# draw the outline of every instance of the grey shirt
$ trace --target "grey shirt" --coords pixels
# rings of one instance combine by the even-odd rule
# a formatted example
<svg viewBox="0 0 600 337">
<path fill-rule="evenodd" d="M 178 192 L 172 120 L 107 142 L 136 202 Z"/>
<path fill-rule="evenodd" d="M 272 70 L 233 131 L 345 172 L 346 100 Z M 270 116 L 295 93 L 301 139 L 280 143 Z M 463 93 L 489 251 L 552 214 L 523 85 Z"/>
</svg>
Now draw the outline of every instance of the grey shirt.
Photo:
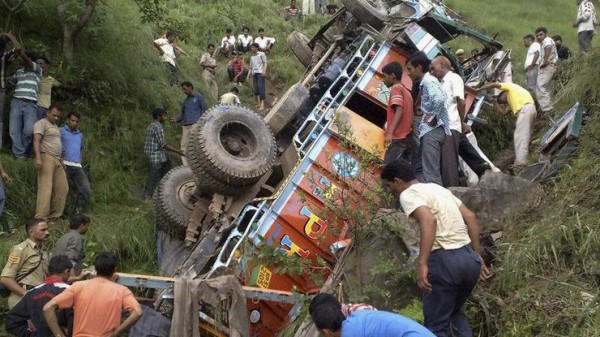
<svg viewBox="0 0 600 337">
<path fill-rule="evenodd" d="M 72 262 L 74 266 L 74 270 L 78 276 L 82 272 L 82 262 L 85 257 L 85 251 L 84 253 L 85 244 L 85 240 L 84 236 L 75 230 L 71 229 L 68 233 L 64 234 L 56 243 L 55 249 L 54 256 L 59 255 L 66 255 Z"/>
</svg>

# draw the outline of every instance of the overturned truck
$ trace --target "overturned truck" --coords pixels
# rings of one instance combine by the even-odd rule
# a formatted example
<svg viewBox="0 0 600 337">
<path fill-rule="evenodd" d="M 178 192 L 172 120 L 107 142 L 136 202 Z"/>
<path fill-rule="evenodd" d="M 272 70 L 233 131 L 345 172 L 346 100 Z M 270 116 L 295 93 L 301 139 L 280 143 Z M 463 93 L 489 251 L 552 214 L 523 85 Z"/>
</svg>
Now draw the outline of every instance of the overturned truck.
<svg viewBox="0 0 600 337">
<path fill-rule="evenodd" d="M 160 267 L 162 275 L 207 279 L 226 274 L 236 276 L 248 293 L 246 318 L 251 336 L 275 336 L 299 314 L 300 304 L 283 295 L 293 292 L 312 294 L 320 290 L 319 281 L 328 278 L 336 263 L 336 252 L 347 246 L 356 227 L 368 222 L 379 206 L 379 164 L 384 148 L 383 130 L 386 120 L 386 107 L 389 90 L 381 81 L 381 68 L 392 60 L 404 64 L 412 53 L 420 50 L 432 58 L 440 54 L 448 57 L 457 72 L 465 77 L 468 124 L 472 124 L 485 101 L 472 88 L 504 75 L 511 55 L 494 39 L 467 27 L 447 7 L 428 1 L 395 1 L 393 8 L 379 1 L 343 0 L 345 6 L 311 39 L 295 31 L 288 39 L 293 50 L 307 70 L 300 82 L 291 87 L 264 118 L 244 107 L 236 105 L 217 105 L 206 111 L 192 130 L 187 153 L 190 166 L 176 167 L 163 178 L 154 196 Z M 482 49 L 477 61 L 471 60 L 473 69 L 468 76 L 464 76 L 463 67 L 444 44 L 461 35 L 466 35 L 481 43 Z M 215 336 L 227 335 L 227 329 L 216 323 L 209 310 L 198 314 L 203 335 Z M 302 262 L 299 270 L 292 272 L 274 263 L 264 262 L 265 251 Z M 352 215 L 335 213 L 336 208 L 349 207 L 355 211 Z M 401 82 L 410 88 L 412 80 L 405 74 Z M 168 290 L 161 297 L 169 298 Z"/>
</svg>

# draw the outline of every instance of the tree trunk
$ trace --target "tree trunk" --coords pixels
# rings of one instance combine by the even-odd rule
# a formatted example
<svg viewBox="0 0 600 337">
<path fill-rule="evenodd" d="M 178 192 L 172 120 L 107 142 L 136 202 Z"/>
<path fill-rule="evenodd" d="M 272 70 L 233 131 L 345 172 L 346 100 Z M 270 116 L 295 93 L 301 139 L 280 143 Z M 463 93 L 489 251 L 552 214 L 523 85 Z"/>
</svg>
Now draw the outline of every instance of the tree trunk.
<svg viewBox="0 0 600 337">
<path fill-rule="evenodd" d="M 68 27 L 63 26 L 63 56 L 64 60 L 67 65 L 72 65 L 74 61 L 74 56 L 73 52 L 74 46 L 74 38 L 72 30 Z"/>
<path fill-rule="evenodd" d="M 98 0 L 85 0 L 85 7 L 81 12 L 77 14 L 77 20 L 73 23 L 69 23 L 68 20 L 72 13 L 67 13 L 66 4 L 65 2 L 70 0 L 54 0 L 54 2 L 61 25 L 63 29 L 63 54 L 64 60 L 67 65 L 72 65 L 74 61 L 74 41 L 79 32 L 88 24 L 93 14 Z"/>
</svg>

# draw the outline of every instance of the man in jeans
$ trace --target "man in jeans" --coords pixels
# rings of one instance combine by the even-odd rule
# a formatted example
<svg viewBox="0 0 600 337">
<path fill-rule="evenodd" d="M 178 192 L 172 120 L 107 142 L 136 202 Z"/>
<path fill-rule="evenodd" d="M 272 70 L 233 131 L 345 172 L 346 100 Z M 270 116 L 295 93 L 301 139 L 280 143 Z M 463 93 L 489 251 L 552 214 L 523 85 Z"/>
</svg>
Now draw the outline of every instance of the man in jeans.
<svg viewBox="0 0 600 337">
<path fill-rule="evenodd" d="M 541 27 L 536 30 L 536 37 L 541 46 L 540 61 L 536 89 L 536 96 L 542 112 L 547 114 L 554 109 L 554 105 L 552 101 L 552 91 L 553 77 L 556 71 L 556 64 L 558 60 L 558 56 L 556 46 L 554 41 L 551 37 L 547 36 L 547 28 Z"/>
<path fill-rule="evenodd" d="M 36 209 L 36 213 L 35 217 L 39 219 L 47 219 L 50 226 L 62 216 L 69 190 L 65 171 L 62 160 L 62 154 L 63 150 L 62 146 L 60 130 L 56 124 L 61 114 L 58 108 L 51 105 L 47 113 L 47 117 L 35 123 L 33 131 L 34 133 L 34 143 L 35 165 L 38 172 L 37 176 L 38 188 Z"/>
<path fill-rule="evenodd" d="M 191 82 L 183 82 L 181 86 L 186 98 L 182 106 L 180 115 L 171 121 L 175 123 L 181 123 L 182 127 L 181 150 L 185 154 L 189 140 L 189 135 L 193 126 L 199 119 L 204 112 L 208 109 L 208 105 L 202 95 L 195 91 Z M 182 156 L 182 161 L 183 165 L 188 165 L 187 159 Z"/>
<path fill-rule="evenodd" d="M 153 121 L 147 129 L 144 145 L 144 154 L 148 157 L 150 164 L 150 170 L 147 183 L 144 192 L 144 199 L 147 200 L 152 197 L 155 187 L 163 176 L 171 169 L 172 163 L 170 157 L 166 152 L 167 151 L 179 154 L 183 157 L 185 156 L 184 152 L 173 147 L 167 144 L 165 138 L 163 125 L 166 119 L 167 112 L 161 108 L 157 108 L 152 111 Z"/>
<path fill-rule="evenodd" d="M 78 127 L 81 117 L 78 112 L 73 111 L 68 113 L 66 123 L 60 130 L 62 143 L 64 154 L 64 163 L 68 182 L 70 189 L 76 191 L 76 201 L 73 213 L 82 213 L 86 211 L 90 199 L 91 191 L 89 180 L 82 166 L 83 136 Z"/>
<path fill-rule="evenodd" d="M 597 22 L 596 14 L 594 6 L 591 0 L 576 0 L 578 7 L 579 5 L 576 19 L 573 23 L 573 27 L 578 29 L 578 41 L 579 49 L 580 53 L 584 53 L 589 51 L 591 47 L 592 38 L 595 33 L 595 28 L 594 26 Z"/>
<path fill-rule="evenodd" d="M 15 88 L 11 102 L 10 108 L 9 127 L 10 136 L 12 141 L 12 151 L 14 156 L 18 159 L 25 159 L 30 155 L 33 133 L 33 126 L 37 120 L 37 106 L 38 94 L 42 76 L 42 70 L 21 47 L 19 54 L 24 68 L 19 69 L 12 78 L 11 82 L 15 84 Z"/>
<path fill-rule="evenodd" d="M 538 73 L 538 68 L 540 60 L 540 45 L 532 34 L 527 34 L 523 39 L 523 43 L 527 50 L 526 58 L 524 64 L 524 68 L 526 73 L 527 79 L 527 90 L 533 95 L 535 95 Z"/>
<path fill-rule="evenodd" d="M 436 184 L 420 183 L 416 178 L 409 163 L 405 161 L 395 161 L 383 167 L 381 177 L 389 189 L 400 198 L 400 202 L 406 215 L 418 221 L 420 228 L 420 250 L 417 269 L 417 284 L 422 293 L 424 325 L 438 337 L 463 336 L 473 336 L 472 331 L 462 307 L 472 292 L 478 279 L 483 280 L 489 278 L 490 274 L 480 255 L 479 230 L 476 215 L 448 190 Z"/>
<path fill-rule="evenodd" d="M 5 96 L 7 85 L 7 76 L 8 68 L 12 62 L 17 56 L 21 48 L 19 43 L 10 32 L 0 34 L 0 148 L 2 148 L 3 140 L 3 135 L 4 125 L 3 127 L 4 116 Z M 6 44 L 9 40 L 13 46 L 11 50 L 6 50 Z"/>
<path fill-rule="evenodd" d="M 451 135 L 447 107 L 447 99 L 441 84 L 438 79 L 429 74 L 430 61 L 424 53 L 417 52 L 411 57 L 407 63 L 407 68 L 409 75 L 413 81 L 420 82 L 419 98 L 416 100 L 420 102 L 419 109 L 422 115 L 419 130 L 420 148 L 415 160 L 421 159 L 422 173 L 422 177 L 419 177 L 419 181 L 443 185 L 440 166 L 442 147 L 446 137 Z"/>
<path fill-rule="evenodd" d="M 250 71 L 248 76 L 252 75 L 253 79 L 253 83 L 254 93 L 256 97 L 257 103 L 257 109 L 264 110 L 265 106 L 264 102 L 266 97 L 265 79 L 267 68 L 267 59 L 265 53 L 260 51 L 258 43 L 253 43 L 250 48 L 251 54 Z"/>
</svg>

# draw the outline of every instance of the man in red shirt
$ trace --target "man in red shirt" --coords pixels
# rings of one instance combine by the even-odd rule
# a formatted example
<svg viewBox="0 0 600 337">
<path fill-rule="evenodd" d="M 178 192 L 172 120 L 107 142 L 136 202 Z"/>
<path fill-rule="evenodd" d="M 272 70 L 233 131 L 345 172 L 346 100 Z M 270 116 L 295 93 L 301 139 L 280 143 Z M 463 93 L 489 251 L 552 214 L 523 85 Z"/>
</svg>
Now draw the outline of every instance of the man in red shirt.
<svg viewBox="0 0 600 337">
<path fill-rule="evenodd" d="M 242 53 L 238 51 L 234 51 L 234 57 L 230 61 L 228 65 L 228 71 L 230 82 L 234 82 L 235 84 L 239 83 L 243 83 L 246 79 L 248 74 L 248 70 L 245 66 L 244 60 L 241 55 Z"/>
<path fill-rule="evenodd" d="M 411 153 L 414 145 L 410 136 L 412 129 L 413 105 L 412 97 L 409 91 L 401 82 L 403 70 L 401 64 L 397 62 L 392 62 L 382 67 L 383 81 L 386 86 L 390 88 L 387 112 L 387 120 L 385 130 L 385 134 L 386 150 L 384 158 L 384 165 L 399 159 L 411 160 Z"/>
</svg>

